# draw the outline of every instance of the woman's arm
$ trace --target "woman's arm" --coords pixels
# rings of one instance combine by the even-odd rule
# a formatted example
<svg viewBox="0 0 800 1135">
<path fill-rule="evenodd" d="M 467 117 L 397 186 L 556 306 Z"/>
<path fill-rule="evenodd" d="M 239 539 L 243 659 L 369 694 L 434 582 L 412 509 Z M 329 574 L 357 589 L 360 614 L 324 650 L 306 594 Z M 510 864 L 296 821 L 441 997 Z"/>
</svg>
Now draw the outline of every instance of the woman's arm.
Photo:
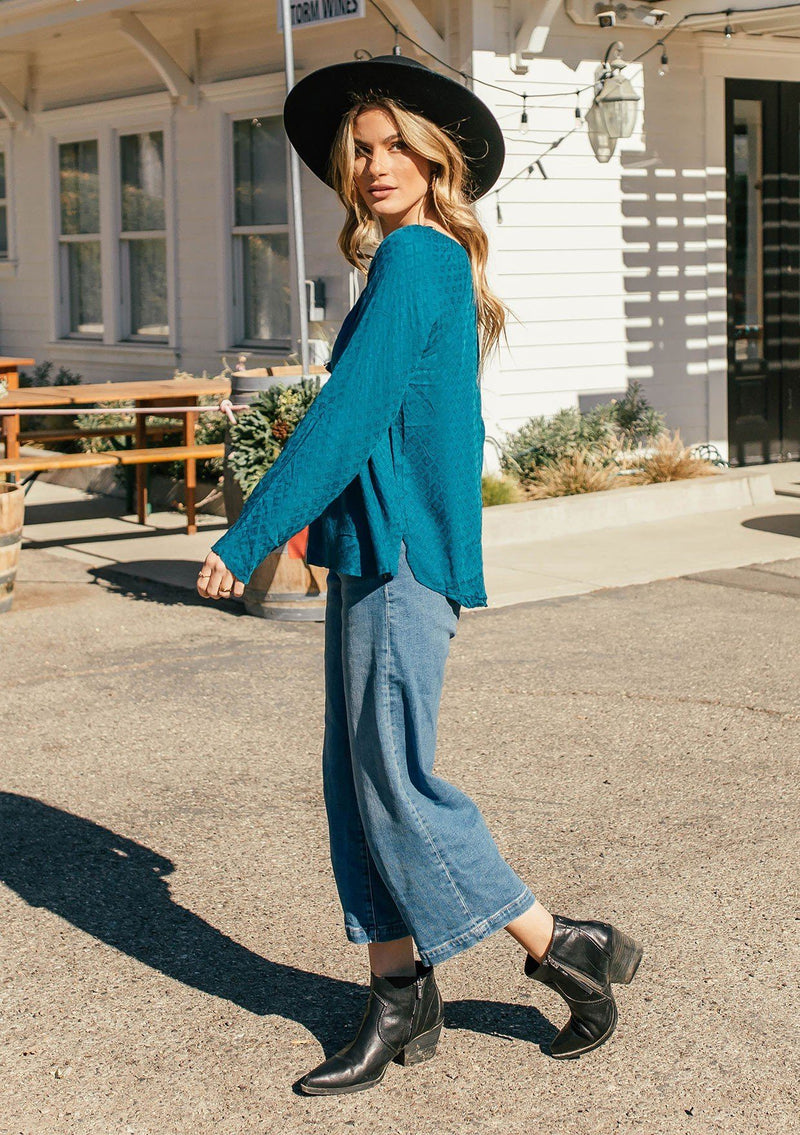
<svg viewBox="0 0 800 1135">
<path fill-rule="evenodd" d="M 237 578 L 245 583 L 267 555 L 319 516 L 357 475 L 400 410 L 403 397 L 442 309 L 448 260 L 439 250 L 439 243 L 418 241 L 420 230 L 409 226 L 394 231 L 379 245 L 372 262 L 352 334 L 326 382 L 284 446 L 283 451 L 250 493 L 237 520 L 212 547 Z"/>
</svg>

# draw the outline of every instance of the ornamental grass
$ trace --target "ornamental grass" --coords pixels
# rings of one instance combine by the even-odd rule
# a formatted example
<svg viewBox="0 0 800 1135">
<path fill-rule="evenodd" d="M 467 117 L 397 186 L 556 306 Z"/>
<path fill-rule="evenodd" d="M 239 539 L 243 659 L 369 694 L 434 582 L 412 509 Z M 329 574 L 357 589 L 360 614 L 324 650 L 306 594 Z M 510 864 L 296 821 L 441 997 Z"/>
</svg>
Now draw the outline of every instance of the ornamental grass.
<svg viewBox="0 0 800 1135">
<path fill-rule="evenodd" d="M 618 479 L 616 468 L 606 460 L 609 450 L 604 447 L 600 449 L 578 449 L 557 459 L 542 463 L 524 487 L 529 499 L 540 499 L 602 491 L 614 487 Z"/>
<path fill-rule="evenodd" d="M 685 446 L 680 437 L 680 430 L 676 430 L 673 436 L 666 430 L 657 438 L 655 444 L 647 455 L 643 455 L 638 461 L 635 470 L 625 480 L 630 484 L 646 484 L 686 479 L 712 475 L 720 471 L 714 464 L 693 454 L 691 447 Z"/>
</svg>

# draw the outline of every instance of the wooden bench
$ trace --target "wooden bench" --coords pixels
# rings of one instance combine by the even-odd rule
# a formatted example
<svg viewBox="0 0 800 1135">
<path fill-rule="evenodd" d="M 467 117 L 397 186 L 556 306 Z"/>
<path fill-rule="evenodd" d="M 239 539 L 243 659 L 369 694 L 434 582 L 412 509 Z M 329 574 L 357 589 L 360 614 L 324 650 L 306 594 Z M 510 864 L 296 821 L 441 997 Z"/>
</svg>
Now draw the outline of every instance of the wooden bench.
<svg viewBox="0 0 800 1135">
<path fill-rule="evenodd" d="M 86 466 L 105 466 L 118 464 L 116 455 L 112 453 L 94 454 L 87 453 L 67 454 L 57 454 L 47 453 L 40 457 L 24 455 L 13 458 L 0 458 L 0 473 L 37 472 L 53 469 L 63 469 L 78 468 Z"/>
<path fill-rule="evenodd" d="M 30 455 L 22 455 L 12 458 L 0 458 L 0 474 L 13 473 L 30 473 L 35 477 L 40 471 L 86 467 L 111 466 L 148 465 L 152 463 L 220 458 L 224 456 L 224 444 L 190 445 L 119 450 L 112 452 L 96 454 L 87 453 L 67 454 L 43 453 L 41 457 Z M 139 522 L 144 523 L 145 517 L 140 498 L 137 510 Z M 187 510 L 187 531 L 196 530 L 193 515 L 190 522 Z"/>
<path fill-rule="evenodd" d="M 21 444 L 33 442 L 45 444 L 49 442 L 75 440 L 80 438 L 97 437 L 135 436 L 135 425 L 127 426 L 100 427 L 83 429 L 41 430 L 27 430 L 19 432 L 18 439 Z M 183 424 L 167 425 L 151 425 L 147 426 L 147 436 L 160 436 L 173 433 L 178 434 L 183 432 Z"/>
</svg>

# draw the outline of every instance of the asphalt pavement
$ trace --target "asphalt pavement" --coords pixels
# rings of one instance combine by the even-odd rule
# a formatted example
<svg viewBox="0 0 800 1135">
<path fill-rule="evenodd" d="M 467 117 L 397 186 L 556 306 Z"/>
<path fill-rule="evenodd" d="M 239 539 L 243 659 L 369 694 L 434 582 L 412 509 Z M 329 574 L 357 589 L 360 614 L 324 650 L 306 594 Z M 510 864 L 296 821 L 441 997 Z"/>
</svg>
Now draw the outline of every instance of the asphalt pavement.
<svg viewBox="0 0 800 1135">
<path fill-rule="evenodd" d="M 523 976 L 523 950 L 502 930 L 437 969 L 446 1004 L 445 1027 L 435 1059 L 414 1068 L 391 1065 L 380 1088 L 331 1099 L 303 1097 L 293 1086 L 302 1074 L 351 1038 L 363 1010 L 368 977 L 365 949 L 346 942 L 330 867 L 321 784 L 323 624 L 251 619 L 236 602 L 213 603 L 186 590 L 30 545 L 24 549 L 12 609 L 0 618 L 3 667 L 0 922 L 0 1130 L 6 1135 L 236 1135 L 363 1132 L 375 1135 L 463 1135 L 468 1132 L 541 1132 L 554 1135 L 788 1134 L 797 1130 L 797 763 L 800 746 L 800 557 L 695 571 L 665 580 L 463 612 L 447 666 L 435 770 L 475 797 L 505 857 L 551 910 L 577 918 L 607 918 L 644 943 L 645 957 L 632 985 L 618 988 L 619 1026 L 609 1043 L 578 1061 L 554 1061 L 546 1047 L 567 1017 L 563 1001 Z"/>
</svg>

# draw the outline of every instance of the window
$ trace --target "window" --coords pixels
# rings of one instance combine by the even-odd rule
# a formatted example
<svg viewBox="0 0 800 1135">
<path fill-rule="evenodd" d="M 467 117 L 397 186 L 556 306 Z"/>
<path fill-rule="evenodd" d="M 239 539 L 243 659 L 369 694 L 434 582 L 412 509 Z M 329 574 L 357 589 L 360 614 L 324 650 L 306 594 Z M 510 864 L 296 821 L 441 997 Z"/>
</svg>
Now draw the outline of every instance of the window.
<svg viewBox="0 0 800 1135">
<path fill-rule="evenodd" d="M 169 333 L 167 306 L 167 251 L 166 238 L 163 134 L 160 130 L 120 136 L 119 143 L 120 178 L 121 185 L 120 252 L 121 307 L 123 312 L 121 334 L 122 339 L 166 340 Z"/>
<path fill-rule="evenodd" d="M 65 311 L 65 324 L 69 334 L 100 338 L 103 334 L 98 155 L 97 139 L 59 144 L 60 235 L 59 240 L 61 296 Z"/>
<path fill-rule="evenodd" d="M 6 153 L 0 149 L 0 259 L 7 259 L 9 255 L 8 228 L 8 209 L 6 176 Z"/>
<path fill-rule="evenodd" d="M 235 300 L 238 323 L 234 333 L 238 343 L 287 348 L 291 341 L 289 265 L 289 239 L 286 164 L 286 139 L 281 115 L 233 121 L 234 197 L 233 240 L 234 268 L 236 285 Z"/>
</svg>

